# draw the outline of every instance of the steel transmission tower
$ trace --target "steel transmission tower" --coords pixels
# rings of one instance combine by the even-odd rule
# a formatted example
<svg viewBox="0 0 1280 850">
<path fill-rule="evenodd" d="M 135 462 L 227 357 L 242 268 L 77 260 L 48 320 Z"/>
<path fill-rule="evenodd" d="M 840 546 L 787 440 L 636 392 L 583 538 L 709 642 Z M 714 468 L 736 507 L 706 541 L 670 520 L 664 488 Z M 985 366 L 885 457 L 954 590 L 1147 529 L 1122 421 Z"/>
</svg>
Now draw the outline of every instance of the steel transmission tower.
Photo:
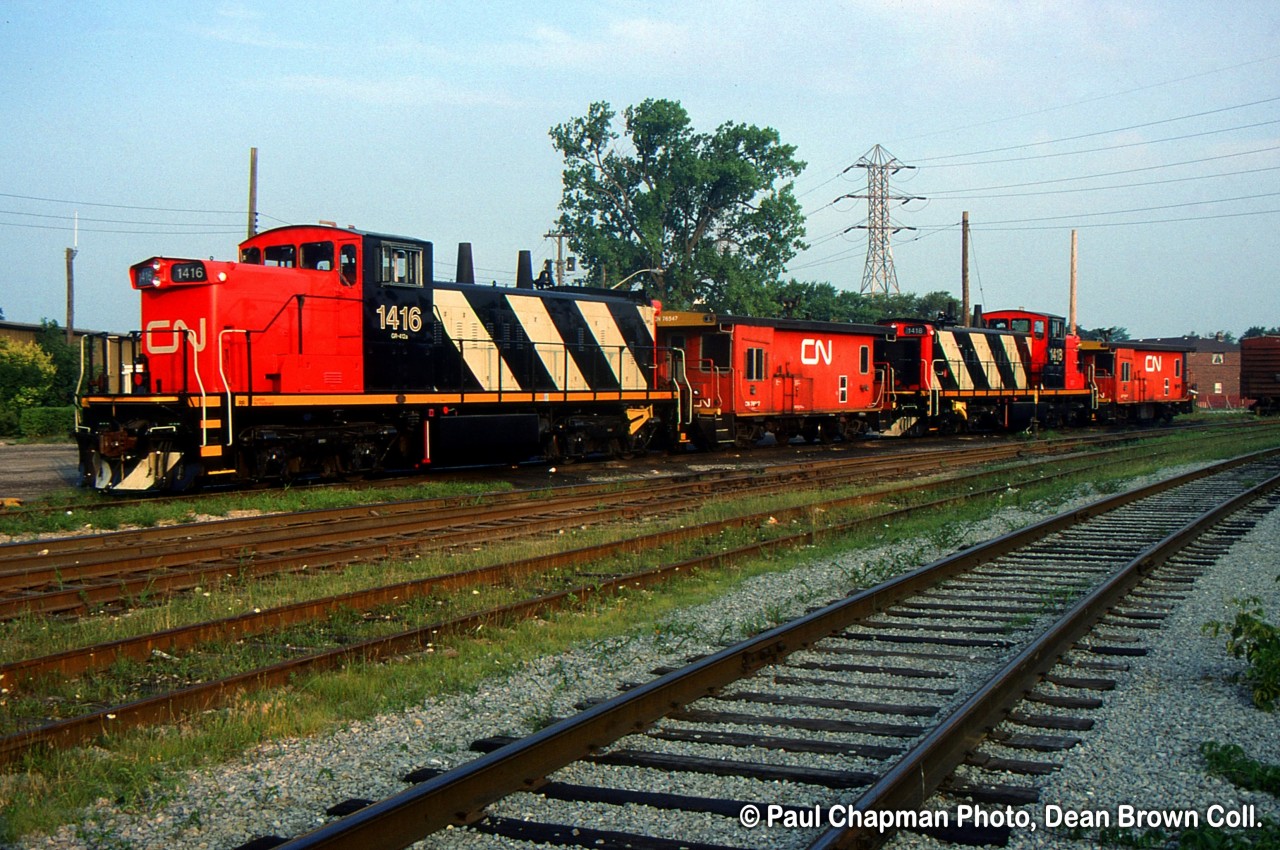
<svg viewBox="0 0 1280 850">
<path fill-rule="evenodd" d="M 860 199 L 865 198 L 868 202 L 868 224 L 849 229 L 868 229 L 869 239 L 864 273 L 860 291 L 864 293 L 885 294 L 900 292 L 893 264 L 891 245 L 891 234 L 899 230 L 913 230 L 914 228 L 893 226 L 889 213 L 890 201 L 906 201 L 923 199 L 915 196 L 893 195 L 889 193 L 889 176 L 900 170 L 916 167 L 903 165 L 884 149 L 877 144 L 853 166 L 867 169 L 867 194 L 851 194 L 843 197 Z"/>
</svg>

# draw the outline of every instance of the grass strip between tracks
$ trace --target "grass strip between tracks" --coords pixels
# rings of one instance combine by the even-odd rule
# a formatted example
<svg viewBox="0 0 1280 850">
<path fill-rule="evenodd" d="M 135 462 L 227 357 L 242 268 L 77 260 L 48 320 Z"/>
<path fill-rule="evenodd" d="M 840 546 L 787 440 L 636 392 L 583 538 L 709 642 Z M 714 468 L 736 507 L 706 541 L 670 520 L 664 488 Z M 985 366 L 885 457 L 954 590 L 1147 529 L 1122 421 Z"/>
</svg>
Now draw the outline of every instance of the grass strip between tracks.
<svg viewBox="0 0 1280 850">
<path fill-rule="evenodd" d="M 109 738 L 110 751 L 95 749 L 24 757 L 20 774 L 0 777 L 0 798 L 3 802 L 3 839 L 33 829 L 46 829 L 73 816 L 74 811 L 102 794 L 138 805 L 157 804 L 182 768 L 224 758 L 266 738 L 315 732 L 341 721 L 413 704 L 431 696 L 469 687 L 485 676 L 513 669 L 526 659 L 588 638 L 653 628 L 665 610 L 706 600 L 749 576 L 788 567 L 787 563 L 757 561 L 728 571 L 705 570 L 658 593 L 626 594 L 626 606 L 606 598 L 584 605 L 580 593 L 561 594 L 561 600 L 570 600 L 575 615 L 499 630 L 487 624 L 482 632 L 486 640 L 432 641 L 434 653 L 396 665 L 357 665 L 320 677 L 300 677 L 290 691 L 266 691 L 253 697 L 230 693 L 225 709 L 202 716 L 199 721 Z M 970 514 L 951 509 L 945 516 L 885 527 L 883 518 L 860 540 L 842 540 L 832 545 L 841 548 L 876 544 L 921 533 L 941 535 L 969 515 L 976 517 L 1005 503 L 1064 497 L 1071 484 L 1058 484 L 1045 490 L 1026 484 L 1014 495 L 1007 491 Z M 1118 478 L 1146 471 L 1140 462 L 1136 468 L 1117 463 L 1109 473 Z M 866 571 L 870 583 L 895 567 L 882 565 Z M 1234 442 L 1207 454 L 1221 456 L 1243 450 Z M 1155 462 L 1155 467 L 1194 459 L 1187 457 Z M 820 550 L 808 549 L 802 557 L 821 557 Z M 539 600 L 545 611 L 555 603 Z M 800 542 L 807 544 L 807 529 Z"/>
</svg>

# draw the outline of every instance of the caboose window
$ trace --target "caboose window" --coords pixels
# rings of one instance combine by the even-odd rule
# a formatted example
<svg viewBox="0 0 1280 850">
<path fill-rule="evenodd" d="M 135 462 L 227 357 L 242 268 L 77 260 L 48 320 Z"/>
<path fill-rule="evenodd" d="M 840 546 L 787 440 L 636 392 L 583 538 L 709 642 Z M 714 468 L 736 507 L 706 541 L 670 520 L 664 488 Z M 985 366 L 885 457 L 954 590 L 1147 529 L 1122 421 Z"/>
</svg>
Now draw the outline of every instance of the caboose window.
<svg viewBox="0 0 1280 850">
<path fill-rule="evenodd" d="M 327 241 L 322 242 L 304 243 L 301 246 L 301 268 L 328 271 L 333 270 L 334 250 L 334 243 Z"/>
<path fill-rule="evenodd" d="M 422 286 L 422 249 L 408 246 L 383 245 L 381 257 L 381 282 L 385 285 Z"/>
<path fill-rule="evenodd" d="M 746 353 L 745 371 L 747 381 L 759 381 L 764 379 L 765 375 L 765 352 L 763 348 L 747 348 Z"/>
<path fill-rule="evenodd" d="M 1175 366 L 1174 377 L 1181 377 L 1182 373 L 1182 361 L 1180 358 L 1175 360 Z"/>
<path fill-rule="evenodd" d="M 292 245 L 268 246 L 264 252 L 264 265 L 271 266 L 292 268 L 296 266 L 296 248 Z"/>
<path fill-rule="evenodd" d="M 869 347 L 864 345 L 860 347 L 860 359 L 859 366 L 861 374 L 867 374 L 869 371 Z"/>
<path fill-rule="evenodd" d="M 1128 361 L 1121 364 L 1121 380 L 1126 382 L 1131 380 L 1131 365 Z"/>
</svg>

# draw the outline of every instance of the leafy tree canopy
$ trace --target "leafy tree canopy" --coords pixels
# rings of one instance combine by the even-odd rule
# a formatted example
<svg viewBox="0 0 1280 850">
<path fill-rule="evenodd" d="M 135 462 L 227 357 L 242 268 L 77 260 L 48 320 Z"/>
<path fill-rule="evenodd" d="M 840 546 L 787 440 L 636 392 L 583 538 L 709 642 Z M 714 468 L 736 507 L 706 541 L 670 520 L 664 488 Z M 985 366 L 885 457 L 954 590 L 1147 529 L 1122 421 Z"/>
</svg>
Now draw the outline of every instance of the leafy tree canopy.
<svg viewBox="0 0 1280 850">
<path fill-rule="evenodd" d="M 1271 335 L 1280 335 L 1280 326 L 1268 328 L 1261 326 L 1252 326 L 1242 334 L 1242 338 L 1246 338 L 1258 336 Z"/>
<path fill-rule="evenodd" d="M 559 223 L 597 285 L 613 285 L 644 269 L 649 276 L 637 274 L 630 285 L 644 284 L 671 309 L 686 309 L 699 302 L 718 310 L 724 304 L 760 296 L 754 291 L 777 283 L 787 262 L 803 247 L 804 218 L 790 182 L 805 166 L 794 158 L 795 146 L 782 144 L 775 129 L 726 122 L 713 133 L 696 132 L 684 107 L 677 100 L 649 99 L 624 111 L 621 132 L 615 127 L 616 114 L 607 102 L 591 103 L 586 115 L 551 128 L 550 136 L 565 162 Z"/>
<path fill-rule="evenodd" d="M 24 342 L 0 337 L 0 409 L 15 411 L 39 405 L 54 382 L 56 370 L 51 358 L 35 342 Z"/>
<path fill-rule="evenodd" d="M 1081 339 L 1099 341 L 1125 341 L 1130 340 L 1130 333 L 1127 328 L 1123 327 L 1100 328 L 1090 329 L 1082 327 L 1078 327 L 1078 334 Z"/>
<path fill-rule="evenodd" d="M 935 292 L 920 296 L 912 294 L 868 295 L 838 289 L 829 282 L 803 282 L 791 280 L 784 283 L 774 283 L 744 291 L 727 293 L 717 309 L 724 313 L 777 318 L 781 317 L 825 321 L 871 323 L 890 318 L 914 318 L 955 322 L 960 312 L 960 301 L 945 292 Z"/>
<path fill-rule="evenodd" d="M 48 356 L 55 369 L 55 377 L 39 403 L 46 406 L 62 406 L 74 403 L 75 388 L 79 378 L 80 359 L 78 349 L 67 343 L 64 329 L 60 328 L 56 320 L 42 319 L 40 332 L 35 342 Z"/>
</svg>

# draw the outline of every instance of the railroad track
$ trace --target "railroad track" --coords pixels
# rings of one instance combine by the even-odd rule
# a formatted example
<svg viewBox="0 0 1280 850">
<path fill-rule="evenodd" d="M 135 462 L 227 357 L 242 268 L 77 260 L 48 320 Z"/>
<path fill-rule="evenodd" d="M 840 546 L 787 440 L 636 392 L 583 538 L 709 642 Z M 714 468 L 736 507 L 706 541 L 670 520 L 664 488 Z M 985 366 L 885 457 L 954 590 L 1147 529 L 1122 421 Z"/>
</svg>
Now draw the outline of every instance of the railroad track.
<svg viewBox="0 0 1280 850">
<path fill-rule="evenodd" d="M 156 599 L 191 588 L 216 584 L 226 577 L 248 578 L 399 556 L 420 551 L 553 532 L 570 525 L 583 525 L 686 509 L 713 495 L 769 494 L 787 490 L 829 488 L 891 474 L 895 479 L 1029 456 L 1028 450 L 1014 444 L 994 447 L 869 460 L 863 458 L 787 465 L 764 470 L 722 472 L 561 488 L 535 493 L 496 494 L 487 498 L 414 500 L 0 545 L 0 621 L 25 614 L 70 614 L 141 598 Z"/>
<path fill-rule="evenodd" d="M 135 702 L 92 708 L 0 737 L 0 762 L 13 760 L 36 746 L 69 746 L 135 726 L 167 722 L 172 718 L 221 706 L 241 692 L 283 685 L 301 673 L 321 671 L 356 660 L 370 660 L 420 650 L 451 636 L 546 613 L 583 599 L 656 583 L 691 571 L 776 549 L 806 544 L 821 535 L 839 535 L 900 520 L 914 512 L 934 510 L 1007 490 L 1010 480 L 1004 471 L 958 474 L 945 482 L 961 492 L 915 506 L 838 521 L 836 512 L 880 498 L 900 488 L 835 498 L 823 494 L 815 502 L 688 525 L 676 530 L 627 536 L 607 543 L 443 575 L 427 577 L 176 628 L 0 665 L 0 684 L 12 689 L 39 689 L 41 680 L 61 681 L 108 668 L 126 659 L 141 663 L 156 653 L 190 653 L 208 641 L 233 641 L 350 611 L 366 611 L 429 595 L 456 595 L 468 589 L 506 584 L 607 562 L 623 553 L 649 551 L 716 537 L 727 529 L 778 524 L 783 532 L 730 552 L 716 552 L 634 572 L 585 576 L 585 584 L 570 571 L 564 590 L 531 592 L 519 600 L 377 637 L 342 643 L 333 648 L 299 655 L 293 652 L 277 663 L 231 675 L 221 672 L 205 681 L 181 682 L 159 691 L 149 685 Z M 834 469 L 806 469 L 775 477 L 755 476 L 755 485 L 763 488 L 794 487 L 797 473 L 812 480 L 820 489 L 848 472 L 847 464 L 836 464 Z M 1022 467 L 1020 474 L 1040 482 L 1050 476 L 1035 465 L 1058 462 L 1060 476 L 1080 472 L 1077 465 L 1047 458 Z M 1093 466 L 1108 463 L 1111 456 L 1106 452 L 1074 459 Z M 813 516 L 826 513 L 822 529 L 810 526 Z M 699 481 L 691 498 L 700 499 L 706 481 Z M 663 506 L 672 508 L 671 494 L 664 493 Z M 799 530 L 791 530 L 792 521 L 804 523 Z M 945 462 L 956 466 L 955 456 Z"/>
<path fill-rule="evenodd" d="M 346 815 L 311 833 L 287 840 L 265 835 L 253 846 L 291 848 L 401 847 L 439 833 L 436 846 L 451 847 L 458 827 L 503 838 L 589 847 L 686 848 L 777 846 L 780 839 L 815 848 L 875 846 L 891 833 L 886 820 L 918 811 L 939 787 L 966 805 L 1014 806 L 1035 800 L 1034 780 L 1005 784 L 1006 770 L 1030 777 L 1053 768 L 1056 756 L 1033 753 L 1070 748 L 1072 729 L 1083 725 L 1070 711 L 1096 703 L 1119 659 L 1142 650 L 1118 630 L 1157 622 L 1206 561 L 1196 547 L 1221 547 L 1222 540 L 1199 541 L 1225 518 L 1280 487 L 1280 464 L 1275 450 L 1108 499 L 971 548 L 862 592 L 629 689 L 522 740 L 490 738 L 475 745 L 484 755 L 446 773 L 424 769 L 405 777 L 413 786 L 387 800 L 342 800 L 330 811 Z M 993 734 L 1004 747 L 1026 747 L 1031 757 L 992 761 L 980 748 Z M 753 814 L 796 826 L 786 835 L 753 831 Z M 1058 694 L 1045 693 L 1039 684 L 1047 675 Z M 954 839 L 953 821 L 934 833 Z M 692 780 L 697 776 L 702 792 L 682 791 Z M 651 815 L 647 827 L 636 825 L 637 812 Z M 998 840 L 989 830 L 967 840 Z M 955 768 L 967 763 L 965 778 L 956 779 Z"/>
</svg>

